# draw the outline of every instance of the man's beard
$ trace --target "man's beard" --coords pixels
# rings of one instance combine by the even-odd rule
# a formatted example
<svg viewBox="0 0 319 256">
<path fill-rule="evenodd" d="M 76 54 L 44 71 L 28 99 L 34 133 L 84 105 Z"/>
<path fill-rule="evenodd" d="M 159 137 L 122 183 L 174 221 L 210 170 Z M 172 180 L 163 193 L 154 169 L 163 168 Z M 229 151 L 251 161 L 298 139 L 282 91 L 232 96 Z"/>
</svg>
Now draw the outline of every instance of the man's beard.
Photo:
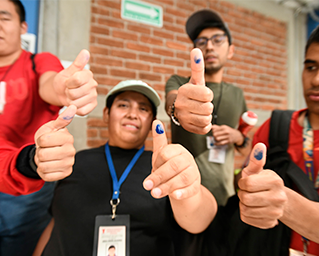
<svg viewBox="0 0 319 256">
<path fill-rule="evenodd" d="M 205 74 L 210 75 L 212 75 L 218 72 L 222 67 L 223 66 L 218 65 L 220 66 L 215 67 L 211 66 L 212 67 L 205 67 Z"/>
</svg>

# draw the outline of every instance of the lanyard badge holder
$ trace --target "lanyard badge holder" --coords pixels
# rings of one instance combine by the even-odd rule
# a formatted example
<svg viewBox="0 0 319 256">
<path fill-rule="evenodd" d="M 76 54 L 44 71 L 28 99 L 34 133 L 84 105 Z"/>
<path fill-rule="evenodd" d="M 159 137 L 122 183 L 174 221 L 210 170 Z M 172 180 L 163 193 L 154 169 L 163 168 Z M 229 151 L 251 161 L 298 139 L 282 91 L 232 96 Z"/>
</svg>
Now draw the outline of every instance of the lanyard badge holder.
<svg viewBox="0 0 319 256">
<path fill-rule="evenodd" d="M 103 256 L 108 255 L 108 250 L 110 249 L 115 250 L 115 255 L 130 256 L 129 248 L 130 238 L 130 215 L 116 215 L 116 211 L 117 207 L 120 203 L 120 188 L 122 184 L 125 180 L 133 167 L 143 152 L 144 150 L 144 145 L 141 149 L 140 148 L 124 171 L 119 181 L 117 178 L 108 143 L 105 146 L 105 152 L 109 168 L 113 183 L 113 194 L 111 199 L 110 204 L 112 208 L 112 215 L 100 215 L 96 216 L 95 220 L 94 239 L 93 256 Z"/>
<path fill-rule="evenodd" d="M 306 114 L 304 119 L 303 132 L 303 156 L 305 164 L 305 167 L 306 173 L 309 179 L 314 183 L 314 186 L 317 190 L 319 187 L 319 172 L 316 178 L 315 177 L 314 169 L 313 156 L 313 131 L 309 122 L 308 115 Z M 295 255 L 311 255 L 309 254 L 308 253 L 308 247 L 310 242 L 307 238 L 303 237 L 302 238 L 303 248 L 303 252 L 301 252 L 290 249 L 290 255 L 294 256 Z"/>
<path fill-rule="evenodd" d="M 207 136 L 206 139 L 207 149 L 209 150 L 208 155 L 208 161 L 211 162 L 222 164 L 226 163 L 225 162 L 225 158 L 228 145 L 223 145 L 219 146 L 215 145 L 215 138 L 212 136 Z M 213 124 L 216 124 L 218 115 L 218 112 L 222 97 L 223 85 L 223 83 L 221 83 L 220 86 L 220 96 L 216 106 L 216 108 L 214 108 L 213 115 Z"/>
</svg>

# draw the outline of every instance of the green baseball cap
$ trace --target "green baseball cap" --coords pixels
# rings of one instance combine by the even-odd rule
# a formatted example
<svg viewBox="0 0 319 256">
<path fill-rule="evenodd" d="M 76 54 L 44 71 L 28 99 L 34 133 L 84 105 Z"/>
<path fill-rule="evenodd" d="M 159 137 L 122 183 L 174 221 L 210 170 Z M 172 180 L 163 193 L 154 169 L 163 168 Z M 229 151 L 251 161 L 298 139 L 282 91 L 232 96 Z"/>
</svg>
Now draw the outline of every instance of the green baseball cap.
<svg viewBox="0 0 319 256">
<path fill-rule="evenodd" d="M 146 83 L 140 80 L 124 80 L 119 83 L 111 89 L 108 93 L 106 97 L 106 105 L 107 105 L 109 97 L 120 92 L 129 91 L 133 91 L 138 92 L 142 94 L 147 97 L 156 108 L 160 105 L 160 98 L 156 91 L 150 86 Z"/>
</svg>

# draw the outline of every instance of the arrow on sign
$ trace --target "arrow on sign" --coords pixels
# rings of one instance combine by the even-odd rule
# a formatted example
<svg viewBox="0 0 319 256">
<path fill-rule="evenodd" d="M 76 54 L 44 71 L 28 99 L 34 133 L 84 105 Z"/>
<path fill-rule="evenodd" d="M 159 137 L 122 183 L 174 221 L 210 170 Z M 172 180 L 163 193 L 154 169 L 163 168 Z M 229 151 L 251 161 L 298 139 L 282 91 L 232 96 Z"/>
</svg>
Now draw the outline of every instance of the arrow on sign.
<svg viewBox="0 0 319 256">
<path fill-rule="evenodd" d="M 152 18 L 154 18 L 158 16 L 158 12 L 153 8 L 147 8 L 140 6 L 135 5 L 130 3 L 126 3 L 126 9 L 130 11 L 145 15 L 150 16 Z"/>
</svg>

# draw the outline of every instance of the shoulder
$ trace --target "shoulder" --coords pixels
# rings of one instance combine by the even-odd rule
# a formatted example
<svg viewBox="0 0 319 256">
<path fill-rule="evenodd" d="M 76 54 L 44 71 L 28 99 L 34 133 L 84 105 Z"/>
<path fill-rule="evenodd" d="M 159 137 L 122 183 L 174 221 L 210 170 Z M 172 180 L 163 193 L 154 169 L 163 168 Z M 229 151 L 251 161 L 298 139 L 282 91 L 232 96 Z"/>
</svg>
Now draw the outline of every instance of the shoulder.
<svg viewBox="0 0 319 256">
<path fill-rule="evenodd" d="M 142 156 L 146 158 L 150 158 L 151 160 L 153 152 L 151 151 L 144 151 L 142 155 Z"/>
<path fill-rule="evenodd" d="M 268 149 L 269 147 L 269 139 L 270 121 L 272 119 L 268 118 L 258 129 L 255 133 L 253 137 L 253 139 L 252 146 L 253 146 L 259 142 L 261 142 L 265 144 Z"/>
<path fill-rule="evenodd" d="M 61 72 L 59 71 L 63 70 L 63 67 L 59 59 L 59 58 L 52 54 L 47 52 L 42 52 L 44 53 L 38 53 L 34 55 L 34 64 L 35 62 L 36 71 L 40 74 L 44 73 L 48 71 Z M 31 60 L 31 55 L 30 58 Z"/>
<path fill-rule="evenodd" d="M 40 52 L 42 53 L 37 53 L 35 54 L 36 58 L 50 58 L 57 59 L 58 61 L 58 57 L 52 54 L 53 53 L 45 52 Z"/>
<path fill-rule="evenodd" d="M 172 75 L 168 80 L 167 79 L 166 86 L 175 85 L 181 86 L 182 85 L 188 82 L 190 78 L 188 77 L 184 77 L 174 74 L 176 75 Z"/>
<path fill-rule="evenodd" d="M 100 155 L 104 155 L 104 145 L 97 148 L 94 148 L 82 150 L 76 153 L 76 160 L 80 161 L 84 159 L 90 158 L 92 155 L 96 156 Z"/>
<path fill-rule="evenodd" d="M 230 90 L 235 92 L 238 93 L 243 94 L 243 90 L 237 86 L 234 85 L 230 83 L 223 82 L 223 86 Z"/>
</svg>

